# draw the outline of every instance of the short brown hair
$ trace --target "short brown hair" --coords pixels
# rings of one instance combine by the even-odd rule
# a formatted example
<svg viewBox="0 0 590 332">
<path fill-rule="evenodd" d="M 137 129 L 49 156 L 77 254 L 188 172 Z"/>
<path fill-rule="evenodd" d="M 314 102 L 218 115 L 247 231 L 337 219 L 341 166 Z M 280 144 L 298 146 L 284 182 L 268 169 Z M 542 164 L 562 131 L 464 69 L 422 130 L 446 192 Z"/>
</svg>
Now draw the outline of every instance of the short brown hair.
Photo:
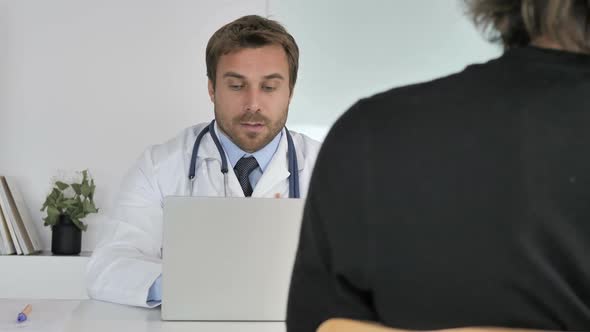
<svg viewBox="0 0 590 332">
<path fill-rule="evenodd" d="M 291 94 L 297 78 L 299 54 L 299 49 L 294 39 L 281 24 L 276 21 L 264 18 L 257 15 L 248 15 L 237 19 L 225 25 L 215 32 L 208 42 L 206 49 L 206 58 L 207 76 L 212 82 L 214 87 L 216 80 L 216 71 L 219 59 L 223 55 L 245 48 L 256 48 L 268 45 L 281 45 L 285 51 L 287 57 L 289 68 L 289 83 Z"/>
<path fill-rule="evenodd" d="M 469 13 L 476 25 L 486 32 L 490 33 L 490 40 L 501 41 L 505 48 L 525 46 L 538 37 L 546 36 L 568 49 L 581 52 L 590 52 L 590 1 L 586 0 L 464 0 Z"/>
</svg>

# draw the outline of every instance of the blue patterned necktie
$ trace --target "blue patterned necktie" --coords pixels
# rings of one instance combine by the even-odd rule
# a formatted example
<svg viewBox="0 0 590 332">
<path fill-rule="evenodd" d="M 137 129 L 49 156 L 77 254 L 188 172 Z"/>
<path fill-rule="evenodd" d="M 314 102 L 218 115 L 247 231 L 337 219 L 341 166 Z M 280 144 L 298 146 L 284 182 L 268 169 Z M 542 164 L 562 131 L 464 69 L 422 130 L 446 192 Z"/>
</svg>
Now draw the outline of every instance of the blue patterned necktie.
<svg viewBox="0 0 590 332">
<path fill-rule="evenodd" d="M 252 195 L 253 189 L 251 184 L 249 178 L 250 173 L 256 169 L 259 165 L 254 157 L 242 157 L 236 164 L 234 168 L 236 175 L 241 186 L 245 196 L 249 197 Z"/>
</svg>

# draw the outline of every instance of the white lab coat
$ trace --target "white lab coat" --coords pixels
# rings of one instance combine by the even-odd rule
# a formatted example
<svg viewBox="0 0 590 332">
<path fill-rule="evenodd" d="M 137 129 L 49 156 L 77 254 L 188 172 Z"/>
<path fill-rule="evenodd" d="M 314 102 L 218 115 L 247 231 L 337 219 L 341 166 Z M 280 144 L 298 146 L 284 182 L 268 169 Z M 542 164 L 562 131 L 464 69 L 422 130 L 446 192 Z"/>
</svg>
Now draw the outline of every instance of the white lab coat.
<svg viewBox="0 0 590 332">
<path fill-rule="evenodd" d="M 124 304 L 147 307 L 146 301 L 150 287 L 161 273 L 161 255 L 163 224 L 162 206 L 164 197 L 169 195 L 216 196 L 224 196 L 224 180 L 221 171 L 221 158 L 211 136 L 207 134 L 203 137 L 198 153 L 194 186 L 191 193 L 188 175 L 191 155 L 196 136 L 208 123 L 203 123 L 187 129 L 175 138 L 163 144 L 150 147 L 142 155 L 123 181 L 120 194 L 113 213 L 109 218 L 106 233 L 94 252 L 87 267 L 86 277 L 89 296 L 95 299 Z M 289 175 L 287 159 L 287 140 L 284 131 L 278 148 L 253 191 L 252 197 L 274 197 L 278 193 L 282 197 L 288 197 L 289 190 L 288 179 Z M 299 133 L 291 132 L 298 162 L 301 198 L 306 195 L 315 160 L 321 144 Z M 233 197 L 245 197 L 236 176 L 229 164 L 227 195 Z"/>
</svg>

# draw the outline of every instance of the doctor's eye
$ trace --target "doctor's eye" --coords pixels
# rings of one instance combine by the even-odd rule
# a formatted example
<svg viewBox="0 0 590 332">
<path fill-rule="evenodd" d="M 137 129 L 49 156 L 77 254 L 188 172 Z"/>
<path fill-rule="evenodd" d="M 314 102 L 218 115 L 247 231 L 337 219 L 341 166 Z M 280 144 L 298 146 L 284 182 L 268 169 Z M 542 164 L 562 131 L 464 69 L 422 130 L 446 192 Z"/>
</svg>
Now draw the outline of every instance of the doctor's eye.
<svg viewBox="0 0 590 332">
<path fill-rule="evenodd" d="M 273 86 L 262 86 L 262 90 L 265 92 L 271 92 L 276 90 L 277 88 Z"/>
<path fill-rule="evenodd" d="M 243 87 L 243 85 L 238 85 L 232 84 L 228 86 L 231 88 L 229 89 L 236 91 L 238 91 L 242 89 Z"/>
</svg>

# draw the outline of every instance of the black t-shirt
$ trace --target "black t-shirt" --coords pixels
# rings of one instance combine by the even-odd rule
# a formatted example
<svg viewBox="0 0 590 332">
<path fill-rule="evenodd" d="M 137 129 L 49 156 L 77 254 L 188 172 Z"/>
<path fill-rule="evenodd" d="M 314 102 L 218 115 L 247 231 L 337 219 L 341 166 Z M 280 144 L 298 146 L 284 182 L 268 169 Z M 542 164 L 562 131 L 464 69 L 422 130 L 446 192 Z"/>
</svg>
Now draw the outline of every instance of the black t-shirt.
<svg viewBox="0 0 590 332">
<path fill-rule="evenodd" d="M 338 120 L 325 140 L 316 164 L 305 209 L 299 248 L 292 278 L 287 317 L 287 331 L 314 331 L 323 320 L 335 317 L 377 321 L 393 327 L 412 329 L 436 329 L 466 326 L 496 326 L 562 330 L 590 330 L 590 56 L 545 49 L 527 47 L 508 50 L 502 57 L 481 65 L 470 66 L 460 73 L 430 82 L 394 89 L 358 102 Z"/>
</svg>

